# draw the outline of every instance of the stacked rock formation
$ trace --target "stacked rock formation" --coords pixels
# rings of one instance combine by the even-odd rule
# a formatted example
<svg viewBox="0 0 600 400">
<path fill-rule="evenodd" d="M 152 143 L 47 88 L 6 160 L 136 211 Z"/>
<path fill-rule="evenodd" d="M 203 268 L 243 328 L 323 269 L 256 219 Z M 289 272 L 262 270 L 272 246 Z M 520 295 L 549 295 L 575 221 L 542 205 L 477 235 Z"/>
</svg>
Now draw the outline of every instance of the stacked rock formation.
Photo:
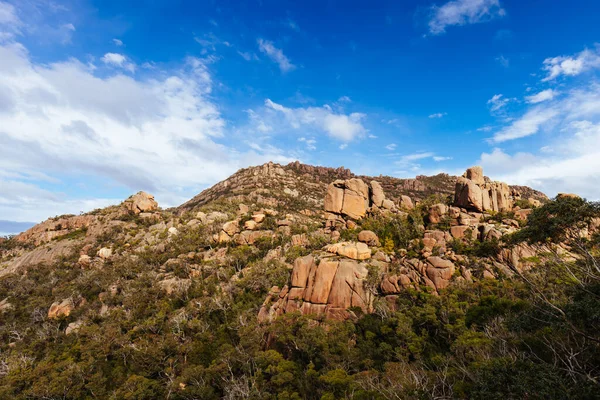
<svg viewBox="0 0 600 400">
<path fill-rule="evenodd" d="M 510 187 L 506 183 L 491 181 L 485 178 L 481 167 L 476 166 L 468 169 L 463 176 L 458 178 L 455 189 L 455 194 L 454 205 L 472 211 L 482 212 L 487 211 L 507 211 L 511 210 L 513 205 Z"/>
<path fill-rule="evenodd" d="M 281 290 L 274 286 L 259 312 L 259 321 L 268 321 L 282 314 L 298 311 L 305 315 L 324 315 L 328 318 L 337 319 L 347 319 L 351 314 L 349 308 L 358 307 L 367 313 L 370 309 L 372 300 L 365 289 L 364 283 L 368 274 L 368 270 L 364 264 L 351 260 L 336 260 L 325 258 L 317 261 L 314 256 L 310 255 L 295 260 L 289 285 L 284 286 Z"/>
<path fill-rule="evenodd" d="M 356 178 L 345 180 L 337 180 L 329 185 L 325 196 L 324 207 L 326 212 L 345 217 L 357 220 L 366 216 L 367 212 L 380 209 L 393 210 L 397 207 L 391 200 L 386 199 L 384 192 L 380 184 L 376 180 L 367 185 L 363 180 Z"/>
</svg>

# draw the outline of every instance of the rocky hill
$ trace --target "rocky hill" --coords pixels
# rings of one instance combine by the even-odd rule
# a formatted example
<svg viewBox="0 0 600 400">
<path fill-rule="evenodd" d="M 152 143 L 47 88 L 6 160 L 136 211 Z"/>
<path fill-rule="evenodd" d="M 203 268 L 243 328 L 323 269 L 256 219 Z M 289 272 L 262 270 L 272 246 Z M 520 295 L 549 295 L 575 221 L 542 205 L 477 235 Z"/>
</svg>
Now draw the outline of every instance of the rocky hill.
<svg viewBox="0 0 600 400">
<path fill-rule="evenodd" d="M 178 207 L 162 210 L 151 195 L 141 191 L 115 206 L 81 215 L 52 218 L 13 238 L 0 241 L 0 331 L 0 398 L 157 398 L 206 399 L 479 398 L 505 390 L 505 397 L 526 398 L 521 379 L 560 382 L 564 396 L 592 394 L 600 355 L 591 322 L 566 320 L 575 288 L 594 282 L 595 242 L 600 213 L 595 205 L 570 194 L 551 200 L 533 189 L 490 180 L 479 167 L 469 168 L 461 178 L 444 175 L 411 179 L 357 176 L 345 168 L 314 167 L 295 162 L 284 166 L 271 163 L 241 170 Z M 539 343 L 563 344 L 553 355 L 587 352 L 574 371 L 553 370 L 557 362 L 544 351 L 522 350 L 532 334 Z M 525 335 L 518 318 L 540 319 L 530 312 L 540 307 L 549 313 Z M 494 373 L 516 381 L 498 388 Z M 593 308 L 597 305 L 585 295 L 597 289 L 586 287 L 581 301 Z M 564 340 L 574 334 L 572 346 L 564 349 Z M 567 276 L 556 273 L 566 264 Z M 570 285 L 556 288 L 559 281 Z"/>
</svg>

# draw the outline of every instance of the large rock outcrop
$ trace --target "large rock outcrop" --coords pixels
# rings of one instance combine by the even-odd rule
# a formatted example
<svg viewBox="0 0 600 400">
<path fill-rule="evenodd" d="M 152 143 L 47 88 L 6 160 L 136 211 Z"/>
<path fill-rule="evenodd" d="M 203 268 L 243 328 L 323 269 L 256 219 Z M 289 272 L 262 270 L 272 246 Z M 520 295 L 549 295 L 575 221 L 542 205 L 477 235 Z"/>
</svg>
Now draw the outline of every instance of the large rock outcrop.
<svg viewBox="0 0 600 400">
<path fill-rule="evenodd" d="M 96 220 L 96 217 L 92 215 L 82 215 L 78 216 L 65 216 L 49 219 L 16 236 L 16 240 L 23 243 L 31 243 L 37 246 L 51 241 L 56 238 L 70 233 L 77 230 L 86 229 Z"/>
<path fill-rule="evenodd" d="M 501 182 L 491 181 L 483 176 L 483 171 L 481 167 L 476 166 L 468 169 L 463 176 L 458 178 L 455 188 L 455 192 L 454 205 L 472 211 L 482 212 L 489 211 L 497 212 L 511 210 L 513 206 L 513 201 L 510 187 L 505 183 Z"/>
<path fill-rule="evenodd" d="M 387 199 L 380 183 L 376 181 L 371 181 L 369 185 L 362 180 L 357 178 L 353 178 L 346 180 L 337 180 L 333 182 L 328 186 L 324 202 L 324 208 L 326 212 L 357 220 L 365 217 L 368 212 L 380 209 L 393 210 L 397 208 L 391 200 Z"/>
<path fill-rule="evenodd" d="M 129 213 L 134 214 L 140 214 L 140 213 L 156 211 L 158 208 L 158 203 L 154 200 L 154 196 L 145 192 L 141 191 L 131 196 L 123 202 L 124 208 L 128 210 Z"/>
<path fill-rule="evenodd" d="M 365 265 L 352 260 L 343 259 L 339 260 L 324 258 L 317 261 L 314 256 L 310 255 L 295 260 L 289 284 L 281 289 L 273 288 L 264 303 L 259 314 L 259 321 L 268 321 L 283 314 L 298 311 L 305 315 L 324 315 L 328 318 L 339 319 L 346 319 L 352 314 L 348 309 L 352 307 L 359 307 L 366 312 L 370 310 L 372 300 L 365 288 L 365 281 L 369 272 Z"/>
</svg>

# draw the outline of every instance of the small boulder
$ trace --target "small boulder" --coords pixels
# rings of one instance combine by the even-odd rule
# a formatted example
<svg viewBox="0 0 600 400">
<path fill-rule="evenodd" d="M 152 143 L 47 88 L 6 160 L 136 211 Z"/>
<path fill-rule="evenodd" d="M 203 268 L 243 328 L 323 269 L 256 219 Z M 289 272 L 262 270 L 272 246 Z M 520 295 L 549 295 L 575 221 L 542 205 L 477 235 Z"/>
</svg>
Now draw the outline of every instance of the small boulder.
<svg viewBox="0 0 600 400">
<path fill-rule="evenodd" d="M 235 221 L 230 221 L 224 224 L 222 228 L 222 229 L 225 233 L 231 237 L 240 232 L 239 223 L 237 220 L 233 220 Z"/>
<path fill-rule="evenodd" d="M 78 264 L 82 267 L 89 267 L 91 263 L 91 257 L 85 254 L 84 254 L 80 256 L 78 260 Z"/>
<path fill-rule="evenodd" d="M 367 244 L 367 245 L 376 247 L 380 246 L 380 243 L 378 238 L 376 234 L 373 232 L 369 230 L 362 230 L 358 235 L 358 239 L 359 241 Z"/>
<path fill-rule="evenodd" d="M 72 333 L 77 333 L 83 325 L 83 321 L 76 321 L 71 323 L 70 323 L 65 330 L 65 334 L 68 335 Z"/>
<path fill-rule="evenodd" d="M 69 316 L 72 311 L 74 310 L 75 306 L 71 298 L 67 298 L 59 302 L 54 302 L 49 309 L 47 315 L 49 319 L 55 319 L 65 316 L 63 317 Z"/>
<path fill-rule="evenodd" d="M 105 260 L 109 259 L 112 255 L 112 250 L 109 248 L 102 248 L 97 252 L 97 256 L 104 260 Z"/>
<path fill-rule="evenodd" d="M 445 216 L 446 215 L 448 211 L 448 207 L 444 204 L 440 203 L 437 203 L 430 207 L 429 212 L 429 222 L 433 224 L 437 224 L 441 222 L 444 215 Z"/>
<path fill-rule="evenodd" d="M 255 230 L 257 227 L 257 223 L 253 220 L 249 220 L 244 223 L 244 229 L 249 230 Z"/>
<path fill-rule="evenodd" d="M 411 198 L 410 197 L 406 195 L 402 195 L 400 201 L 400 207 L 406 210 L 410 210 L 414 209 L 414 205 Z"/>
</svg>

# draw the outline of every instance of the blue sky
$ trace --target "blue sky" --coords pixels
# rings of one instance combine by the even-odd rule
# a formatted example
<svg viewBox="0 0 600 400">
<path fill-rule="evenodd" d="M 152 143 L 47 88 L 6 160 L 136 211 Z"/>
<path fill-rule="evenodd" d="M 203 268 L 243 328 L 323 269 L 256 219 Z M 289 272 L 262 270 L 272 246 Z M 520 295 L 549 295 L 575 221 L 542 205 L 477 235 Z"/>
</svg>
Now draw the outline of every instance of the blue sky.
<svg viewBox="0 0 600 400">
<path fill-rule="evenodd" d="M 532 186 L 553 195 L 561 191 L 579 193 L 591 199 L 600 199 L 600 26 L 597 22 L 600 4 L 593 1 L 506 0 L 370 1 L 162 1 L 129 2 L 108 0 L 0 0 L 0 221 L 36 222 L 61 213 L 76 213 L 118 202 L 139 189 L 153 192 L 162 206 L 175 206 L 243 167 L 271 161 L 286 163 L 295 160 L 311 164 L 348 167 L 356 173 L 405 177 L 442 172 L 460 174 L 469 165 L 480 164 L 491 178 Z"/>
</svg>

